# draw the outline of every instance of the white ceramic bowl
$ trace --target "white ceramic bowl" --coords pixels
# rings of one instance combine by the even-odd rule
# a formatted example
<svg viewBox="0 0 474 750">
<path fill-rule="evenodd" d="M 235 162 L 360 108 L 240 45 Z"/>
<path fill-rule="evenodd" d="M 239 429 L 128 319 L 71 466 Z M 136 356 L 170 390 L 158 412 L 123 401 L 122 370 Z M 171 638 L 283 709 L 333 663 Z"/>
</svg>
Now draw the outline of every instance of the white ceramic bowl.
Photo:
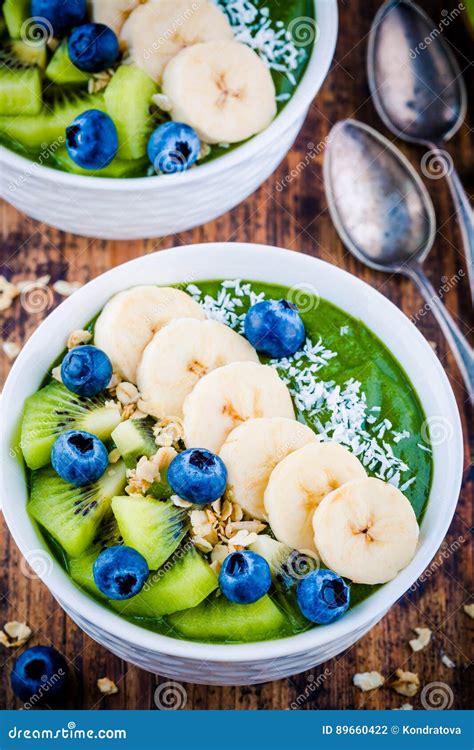
<svg viewBox="0 0 474 750">
<path fill-rule="evenodd" d="M 7 201 L 31 217 L 75 234 L 107 239 L 132 239 L 170 235 L 206 223 L 230 210 L 249 196 L 271 175 L 290 149 L 302 126 L 308 110 L 327 74 L 333 57 L 337 37 L 338 21 L 337 0 L 315 0 L 318 34 L 307 70 L 291 100 L 269 128 L 237 149 L 214 161 L 182 174 L 131 179 L 112 179 L 73 175 L 36 164 L 0 146 L 0 194 Z"/>
<path fill-rule="evenodd" d="M 137 259 L 109 271 L 83 287 L 56 309 L 30 338 L 14 365 L 3 392 L 1 423 L 1 493 L 6 521 L 26 560 L 42 563 L 42 579 L 67 612 L 91 637 L 123 658 L 150 671 L 185 681 L 209 684 L 249 684 L 281 678 L 315 666 L 347 648 L 376 623 L 421 574 L 435 554 L 447 531 L 457 502 L 462 472 L 462 437 L 458 411 L 449 382 L 431 347 L 403 314 L 385 298 L 363 282 L 331 265 L 304 255 L 265 246 L 234 244 L 204 244 L 164 251 Z M 21 416 L 25 397 L 36 391 L 49 367 L 61 350 L 70 331 L 87 323 L 113 294 L 132 285 L 155 283 L 161 285 L 180 282 L 185 278 L 188 282 L 216 278 L 245 278 L 289 285 L 308 284 L 317 289 L 322 296 L 364 322 L 387 346 L 404 367 L 420 398 L 434 435 L 434 477 L 428 507 L 421 526 L 420 544 L 415 559 L 404 571 L 337 622 L 290 638 L 245 645 L 209 645 L 171 639 L 130 624 L 81 592 L 55 561 L 51 561 L 42 538 L 31 522 L 26 511 L 27 493 L 23 470 L 18 457 L 11 448 Z"/>
</svg>

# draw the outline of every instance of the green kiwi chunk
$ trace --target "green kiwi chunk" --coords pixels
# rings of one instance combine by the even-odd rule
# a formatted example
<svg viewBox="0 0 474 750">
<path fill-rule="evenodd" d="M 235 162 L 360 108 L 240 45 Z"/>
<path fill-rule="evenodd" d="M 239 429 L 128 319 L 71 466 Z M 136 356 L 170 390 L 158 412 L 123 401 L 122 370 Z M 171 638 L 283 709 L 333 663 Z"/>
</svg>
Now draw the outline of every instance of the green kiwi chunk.
<svg viewBox="0 0 474 750">
<path fill-rule="evenodd" d="M 286 621 L 284 615 L 267 594 L 254 604 L 237 604 L 229 601 L 222 595 L 218 596 L 213 595 L 196 607 L 169 615 L 167 620 L 174 633 L 189 640 L 205 642 L 236 643 L 262 641 L 286 634 Z"/>
<path fill-rule="evenodd" d="M 71 429 L 76 429 L 89 432 L 106 441 L 121 419 L 119 407 L 106 401 L 105 397 L 100 396 L 89 399 L 76 395 L 59 383 L 53 382 L 35 393 L 26 400 L 25 408 L 21 430 L 21 447 L 25 461 L 30 469 L 38 469 L 49 463 L 53 444 L 61 433 Z"/>
<path fill-rule="evenodd" d="M 158 449 L 153 434 L 152 426 L 145 420 L 140 420 L 127 420 L 120 423 L 115 429 L 111 436 L 125 463 L 128 468 L 135 468 L 138 459 L 144 456 L 149 457 L 155 454 Z"/>
<path fill-rule="evenodd" d="M 162 502 L 150 497 L 144 497 L 139 495 L 113 497 L 112 508 L 125 544 L 134 548 L 144 556 L 151 570 L 156 570 L 162 566 L 178 547 L 188 531 L 188 515 L 184 510 L 176 507 L 170 502 Z"/>
<path fill-rule="evenodd" d="M 40 470 L 32 474 L 30 498 L 28 508 L 29 514 L 57 540 L 69 556 L 78 557 L 92 544 L 102 520 L 109 510 L 112 498 L 119 492 L 123 492 L 126 482 L 126 467 L 122 461 L 110 466 L 96 483 L 78 488 L 66 482 L 49 467 Z"/>
<path fill-rule="evenodd" d="M 114 515 L 107 515 L 98 529 L 96 535 L 91 544 L 80 557 L 70 557 L 68 560 L 68 567 L 69 573 L 74 581 L 83 589 L 97 597 L 103 599 L 107 599 L 96 586 L 93 574 L 93 566 L 99 554 L 109 547 L 121 544 L 123 541 L 116 521 Z"/>
<path fill-rule="evenodd" d="M 45 73 L 46 78 L 58 85 L 63 85 L 86 84 L 89 79 L 90 75 L 76 67 L 70 58 L 69 54 L 67 41 L 63 41 L 56 50 L 47 67 Z"/>
<path fill-rule="evenodd" d="M 43 104 L 41 78 L 41 72 L 37 66 L 8 65 L 0 55 L 0 116 L 17 116 L 21 115 L 28 116 L 36 115 L 41 111 Z"/>
<path fill-rule="evenodd" d="M 116 158 L 108 165 L 102 169 L 94 170 L 83 169 L 72 160 L 67 151 L 66 147 L 62 147 L 54 151 L 53 157 L 53 161 L 56 166 L 62 170 L 78 175 L 91 176 L 103 178 L 128 178 L 144 176 L 147 166 L 147 159 L 125 160 Z"/>
<path fill-rule="evenodd" d="M 151 573 L 149 578 L 143 589 L 138 595 L 127 601 L 114 601 L 109 603 L 115 610 L 127 616 L 132 616 L 148 618 L 156 618 L 182 610 L 192 608 L 198 605 L 218 587 L 218 578 L 206 560 L 197 552 L 192 544 L 187 544 L 183 549 L 178 549 L 160 570 Z"/>
<path fill-rule="evenodd" d="M 20 39 L 23 25 L 31 15 L 31 0 L 5 0 L 3 7 L 3 14 L 9 34 L 12 39 Z"/>
<path fill-rule="evenodd" d="M 48 145 L 52 154 L 65 145 L 65 130 L 73 121 L 76 117 L 86 110 L 93 109 L 105 110 L 103 95 L 99 94 L 90 95 L 86 94 L 80 95 L 68 92 L 68 94 L 55 95 L 52 99 L 46 102 L 44 108 L 35 116 L 0 116 L 0 133 L 21 146 L 28 152 L 36 152 L 44 150 Z"/>
<path fill-rule="evenodd" d="M 158 90 L 154 81 L 145 73 L 134 65 L 122 65 L 118 69 L 106 89 L 104 94 L 107 111 L 112 118 L 117 128 L 119 139 L 119 148 L 118 157 L 124 159 L 140 159 L 146 155 L 148 139 L 154 127 L 154 121 L 150 113 L 150 108 L 153 96 Z"/>
</svg>

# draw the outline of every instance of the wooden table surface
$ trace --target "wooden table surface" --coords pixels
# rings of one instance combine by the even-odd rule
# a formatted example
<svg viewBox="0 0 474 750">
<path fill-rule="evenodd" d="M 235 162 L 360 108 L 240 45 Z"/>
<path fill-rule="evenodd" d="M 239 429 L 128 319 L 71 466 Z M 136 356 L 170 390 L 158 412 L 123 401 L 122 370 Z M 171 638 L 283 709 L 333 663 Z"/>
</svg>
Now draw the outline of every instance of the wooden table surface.
<svg viewBox="0 0 474 750">
<path fill-rule="evenodd" d="M 230 213 L 201 228 L 175 236 L 138 242 L 109 242 L 70 236 L 26 217 L 4 203 L 0 205 L 2 274 L 12 279 L 35 279 L 47 273 L 56 279 L 85 282 L 127 260 L 171 246 L 208 241 L 244 241 L 284 246 L 323 259 L 360 277 L 387 296 L 409 316 L 417 315 L 417 326 L 435 348 L 453 387 L 467 434 L 469 408 L 455 363 L 431 314 L 420 314 L 425 302 L 410 281 L 369 271 L 348 255 L 338 239 L 327 210 L 322 183 L 323 152 L 311 158 L 308 166 L 280 193 L 274 186 L 305 158 L 310 143 L 323 142 L 332 124 L 345 117 L 355 117 L 372 125 L 394 140 L 378 119 L 369 96 L 365 71 L 368 32 L 371 19 L 381 3 L 377 0 L 342 0 L 340 7 L 340 36 L 331 72 L 314 104 L 295 147 L 273 176 L 251 198 Z M 469 638 L 474 625 L 462 608 L 472 594 L 472 551 L 470 537 L 473 475 L 469 471 L 469 446 L 466 440 L 466 470 L 463 491 L 447 537 L 423 584 L 403 597 L 370 633 L 340 657 L 296 677 L 255 687 L 227 688 L 184 685 L 187 695 L 186 709 L 285 709 L 296 706 L 303 709 L 396 708 L 406 700 L 386 687 L 364 695 L 352 686 L 354 673 L 378 669 L 388 678 L 400 667 L 418 673 L 423 686 L 442 681 L 453 708 L 467 708 L 472 684 L 472 653 Z M 12 619 L 28 623 L 35 632 L 31 644 L 52 644 L 71 661 L 71 683 L 60 707 L 115 709 L 153 709 L 155 687 L 167 679 L 147 673 L 118 659 L 84 635 L 63 612 L 42 584 L 26 567 L 2 520 L 2 538 L 0 566 L 0 625 Z M 460 269 L 465 269 L 459 233 L 445 180 L 424 179 L 436 207 L 438 230 L 435 244 L 426 267 L 435 288 L 449 287 L 443 299 L 467 335 L 472 333 L 472 320 L 466 278 L 460 278 Z M 447 147 L 471 196 L 474 190 L 474 122 L 472 117 Z M 9 310 L 0 314 L 1 338 L 21 344 L 30 336 L 45 314 L 26 313 L 17 300 Z M 443 33 L 454 47 L 470 91 L 474 97 L 473 45 L 460 16 Z M 20 707 L 7 683 L 14 653 L 0 645 L 1 669 L 0 708 Z M 430 646 L 414 655 L 408 645 L 414 628 L 427 626 L 434 632 Z M 441 0 L 425 0 L 422 4 L 438 23 L 458 3 Z M 103 698 L 96 687 L 97 678 L 106 676 L 116 681 L 120 691 L 112 697 Z M 398 143 L 418 169 L 424 150 Z M 0 376 L 6 377 L 10 364 L 6 356 L 0 352 Z M 452 669 L 441 663 L 444 653 L 456 664 Z M 422 708 L 420 694 L 411 703 Z"/>
</svg>

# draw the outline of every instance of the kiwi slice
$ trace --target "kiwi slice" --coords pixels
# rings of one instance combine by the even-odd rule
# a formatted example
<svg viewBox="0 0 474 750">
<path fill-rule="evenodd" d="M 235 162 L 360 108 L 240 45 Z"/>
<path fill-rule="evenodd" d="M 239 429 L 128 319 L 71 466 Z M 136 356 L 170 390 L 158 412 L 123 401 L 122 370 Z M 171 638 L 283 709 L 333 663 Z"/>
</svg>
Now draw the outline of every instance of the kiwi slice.
<svg viewBox="0 0 474 750">
<path fill-rule="evenodd" d="M 41 73 L 38 67 L 26 65 L 3 49 L 0 53 L 0 116 L 37 115 L 41 110 L 43 105 L 41 79 Z"/>
<path fill-rule="evenodd" d="M 145 558 L 151 570 L 156 570 L 162 566 L 178 547 L 187 532 L 187 513 L 170 502 L 162 502 L 150 497 L 145 497 L 138 495 L 113 497 L 112 509 L 125 543 L 140 552 Z"/>
<path fill-rule="evenodd" d="M 199 554 L 191 544 L 177 552 L 165 564 L 161 569 L 151 574 L 144 588 L 138 595 L 127 601 L 114 601 L 109 603 L 115 610 L 128 616 L 155 618 L 197 606 L 208 596 L 218 588 L 218 578 L 207 562 Z"/>
<path fill-rule="evenodd" d="M 53 156 L 54 164 L 62 170 L 76 174 L 89 176 L 93 173 L 94 177 L 111 178 L 129 178 L 143 176 L 145 175 L 148 164 L 146 159 L 130 160 L 125 160 L 116 158 L 108 165 L 105 168 L 96 170 L 87 170 L 82 168 L 71 159 L 65 147 L 62 147 L 54 152 Z"/>
<path fill-rule="evenodd" d="M 28 506 L 29 514 L 46 529 L 61 545 L 69 556 L 78 557 L 92 544 L 102 520 L 109 509 L 112 497 L 124 489 L 126 482 L 126 467 L 122 461 L 109 467 L 101 478 L 95 483 L 79 489 L 61 479 L 50 466 L 32 473 L 30 499 Z"/>
<path fill-rule="evenodd" d="M 150 112 L 151 99 L 158 89 L 154 81 L 145 73 L 134 65 L 122 65 L 117 70 L 111 81 L 105 90 L 104 96 L 108 114 L 112 117 L 117 128 L 119 139 L 119 157 L 123 159 L 139 159 L 146 155 L 148 139 L 154 127 L 154 122 Z"/>
<path fill-rule="evenodd" d="M 70 58 L 68 50 L 68 43 L 64 40 L 56 50 L 45 72 L 45 76 L 51 81 L 59 85 L 64 85 L 85 84 L 89 79 L 90 75 L 76 67 Z"/>
<path fill-rule="evenodd" d="M 99 554 L 108 547 L 117 545 L 122 543 L 122 538 L 116 521 L 114 515 L 108 515 L 104 520 L 100 526 L 92 543 L 80 557 L 70 557 L 68 561 L 68 567 L 69 573 L 74 581 L 82 588 L 95 596 L 105 600 L 106 598 L 96 586 L 93 574 L 93 565 Z"/>
<path fill-rule="evenodd" d="M 154 455 L 158 449 L 153 435 L 153 431 L 150 423 L 146 420 L 128 420 L 121 423 L 116 427 L 111 436 L 125 463 L 128 468 L 135 468 L 138 459 L 144 456 L 148 457 Z"/>
<path fill-rule="evenodd" d="M 55 144 L 54 152 L 59 145 L 65 143 L 65 130 L 79 114 L 90 109 L 106 110 L 102 93 L 93 95 L 85 94 L 81 95 L 68 93 L 69 94 L 56 95 L 52 100 L 47 102 L 44 108 L 35 116 L 24 116 L 0 117 L 0 132 L 30 152 L 36 152 L 45 148 L 45 144 Z"/>
<path fill-rule="evenodd" d="M 47 61 L 47 49 L 46 42 L 38 44 L 31 45 L 21 40 L 13 40 L 6 48 L 6 52 L 11 54 L 12 57 L 21 63 L 28 66 L 36 66 L 42 70 L 45 69 Z"/>
<path fill-rule="evenodd" d="M 3 13 L 9 34 L 12 39 L 19 39 L 21 36 L 21 31 L 23 25 L 31 15 L 31 0 L 5 0 L 3 7 Z"/>
<path fill-rule="evenodd" d="M 111 404 L 106 405 L 105 397 L 100 396 L 89 399 L 81 397 L 71 392 L 60 383 L 53 382 L 29 397 L 26 402 L 21 431 L 21 447 L 26 463 L 30 469 L 38 469 L 49 463 L 52 447 L 58 435 L 67 430 L 76 429 L 87 431 L 106 441 L 121 419 L 119 407 Z"/>
<path fill-rule="evenodd" d="M 252 642 L 265 640 L 286 634 L 286 621 L 283 614 L 267 594 L 254 604 L 236 604 L 229 601 L 222 595 L 218 596 L 214 595 L 196 607 L 172 614 L 166 618 L 174 633 L 189 640 L 206 642 L 233 643 Z"/>
</svg>

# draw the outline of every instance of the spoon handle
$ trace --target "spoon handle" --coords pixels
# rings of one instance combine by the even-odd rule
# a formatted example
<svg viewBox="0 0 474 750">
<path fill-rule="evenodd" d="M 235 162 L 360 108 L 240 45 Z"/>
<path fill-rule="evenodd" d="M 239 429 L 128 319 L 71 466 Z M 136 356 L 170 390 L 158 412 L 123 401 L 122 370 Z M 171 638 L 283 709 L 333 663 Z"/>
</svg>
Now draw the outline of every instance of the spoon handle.
<svg viewBox="0 0 474 750">
<path fill-rule="evenodd" d="M 434 288 L 419 265 L 414 265 L 404 270 L 406 274 L 415 281 L 442 330 L 454 355 L 471 400 L 474 400 L 474 352 L 467 340 L 441 300 Z"/>
<path fill-rule="evenodd" d="M 445 174 L 450 190 L 461 230 L 470 287 L 471 299 L 474 300 L 474 212 L 471 206 L 465 190 L 457 172 L 450 159 L 449 167 Z M 437 145 L 433 145 L 433 150 L 443 159 L 446 153 Z"/>
</svg>

